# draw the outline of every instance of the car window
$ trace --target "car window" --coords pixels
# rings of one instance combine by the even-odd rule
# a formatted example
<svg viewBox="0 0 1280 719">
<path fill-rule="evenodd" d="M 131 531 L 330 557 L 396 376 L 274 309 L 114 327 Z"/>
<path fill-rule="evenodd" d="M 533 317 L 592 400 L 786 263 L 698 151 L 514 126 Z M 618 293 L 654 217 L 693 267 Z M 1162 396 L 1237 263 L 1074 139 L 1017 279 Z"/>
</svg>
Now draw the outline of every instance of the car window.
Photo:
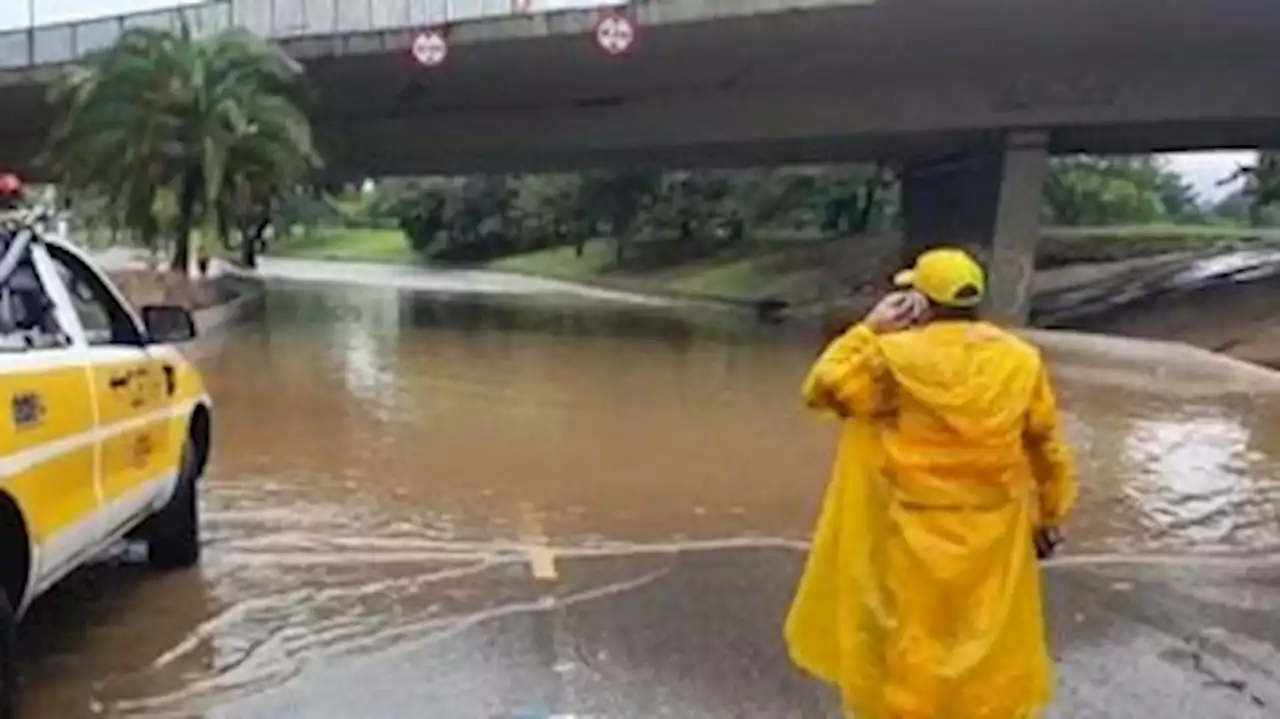
<svg viewBox="0 0 1280 719">
<path fill-rule="evenodd" d="M 64 347 L 70 345 L 70 338 L 58 322 L 54 310 L 54 303 L 44 289 L 29 258 L 20 263 L 0 288 L 0 350 L 42 349 Z"/>
<path fill-rule="evenodd" d="M 49 247 L 49 254 L 71 297 L 74 308 L 83 326 L 88 344 L 92 346 L 113 345 L 137 345 L 141 343 L 141 334 L 129 314 L 108 288 L 99 274 L 73 255 L 59 248 Z"/>
</svg>

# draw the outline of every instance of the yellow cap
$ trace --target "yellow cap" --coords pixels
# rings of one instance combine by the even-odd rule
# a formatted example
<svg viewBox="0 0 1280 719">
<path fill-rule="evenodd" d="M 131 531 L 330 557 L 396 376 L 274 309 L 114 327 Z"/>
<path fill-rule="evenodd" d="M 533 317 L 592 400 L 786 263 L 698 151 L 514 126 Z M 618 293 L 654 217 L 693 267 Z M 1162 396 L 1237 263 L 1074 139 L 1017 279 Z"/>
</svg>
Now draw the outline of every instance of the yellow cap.
<svg viewBox="0 0 1280 719">
<path fill-rule="evenodd" d="M 942 247 L 926 251 L 917 258 L 914 267 L 901 271 L 894 276 L 894 284 L 902 288 L 911 288 L 921 293 L 934 303 L 948 307 L 967 308 L 977 306 L 985 296 L 985 276 L 982 267 L 970 254 L 959 248 Z"/>
</svg>

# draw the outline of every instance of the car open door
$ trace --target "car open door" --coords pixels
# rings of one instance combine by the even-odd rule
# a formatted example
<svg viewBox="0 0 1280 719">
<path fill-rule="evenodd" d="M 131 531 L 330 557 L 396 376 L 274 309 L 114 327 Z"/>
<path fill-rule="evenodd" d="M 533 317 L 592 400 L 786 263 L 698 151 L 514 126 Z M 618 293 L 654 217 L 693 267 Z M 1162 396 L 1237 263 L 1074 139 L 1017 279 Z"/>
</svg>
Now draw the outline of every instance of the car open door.
<svg viewBox="0 0 1280 719">
<path fill-rule="evenodd" d="M 172 368 L 163 356 L 147 347 L 141 323 L 109 282 L 85 260 L 66 248 L 50 244 L 42 247 L 51 266 L 64 287 L 67 298 L 83 330 L 96 404 L 96 421 L 100 445 L 99 466 L 103 493 L 105 530 L 108 535 L 118 532 L 149 511 L 171 491 L 178 465 L 178 451 L 170 431 L 175 418 L 172 403 Z"/>
<path fill-rule="evenodd" d="M 56 279 L 41 271 L 36 258 L 40 245 L 28 227 L 0 232 L 0 401 L 5 403 L 0 429 L 4 444 L 0 462 L 0 485 L 18 504 L 28 525 L 33 550 L 26 597 L 32 596 L 78 563 L 86 549 L 94 545 L 100 533 L 101 488 L 98 483 L 95 413 L 89 374 L 88 349 L 76 320 L 57 299 L 61 288 Z"/>
</svg>

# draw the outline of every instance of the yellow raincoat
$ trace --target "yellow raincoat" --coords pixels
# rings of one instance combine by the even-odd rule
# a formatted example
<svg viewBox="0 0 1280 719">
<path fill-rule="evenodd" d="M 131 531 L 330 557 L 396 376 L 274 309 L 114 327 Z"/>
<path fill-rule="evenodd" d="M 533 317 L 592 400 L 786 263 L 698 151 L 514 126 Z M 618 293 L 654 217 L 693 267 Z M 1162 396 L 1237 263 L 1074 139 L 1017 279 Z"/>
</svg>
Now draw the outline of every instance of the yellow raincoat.
<svg viewBox="0 0 1280 719">
<path fill-rule="evenodd" d="M 784 630 L 793 661 L 810 673 L 841 688 L 847 714 L 862 719 L 1021 719 L 1035 716 L 1050 699 L 1052 676 L 1045 638 L 1040 581 L 1032 538 L 1036 526 L 1059 526 L 1074 503 L 1077 487 L 1069 451 L 1062 437 L 1054 394 L 1037 350 L 993 325 L 971 322 L 938 322 L 915 329 L 878 336 L 862 324 L 852 328 L 826 348 L 803 385 L 808 406 L 844 418 L 837 459 L 804 572 Z"/>
</svg>

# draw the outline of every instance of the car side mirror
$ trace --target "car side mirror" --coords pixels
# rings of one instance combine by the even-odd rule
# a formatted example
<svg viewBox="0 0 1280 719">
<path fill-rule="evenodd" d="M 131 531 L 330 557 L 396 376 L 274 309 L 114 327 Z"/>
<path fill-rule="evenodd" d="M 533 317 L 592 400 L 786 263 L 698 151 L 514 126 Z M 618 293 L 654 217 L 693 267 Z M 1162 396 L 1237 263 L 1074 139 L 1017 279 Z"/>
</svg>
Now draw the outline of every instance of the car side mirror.
<svg viewBox="0 0 1280 719">
<path fill-rule="evenodd" d="M 183 307 L 174 305 L 149 305 L 142 308 L 141 313 L 149 344 L 164 344 L 185 342 L 194 339 L 197 334 L 195 323 L 191 313 Z"/>
</svg>

